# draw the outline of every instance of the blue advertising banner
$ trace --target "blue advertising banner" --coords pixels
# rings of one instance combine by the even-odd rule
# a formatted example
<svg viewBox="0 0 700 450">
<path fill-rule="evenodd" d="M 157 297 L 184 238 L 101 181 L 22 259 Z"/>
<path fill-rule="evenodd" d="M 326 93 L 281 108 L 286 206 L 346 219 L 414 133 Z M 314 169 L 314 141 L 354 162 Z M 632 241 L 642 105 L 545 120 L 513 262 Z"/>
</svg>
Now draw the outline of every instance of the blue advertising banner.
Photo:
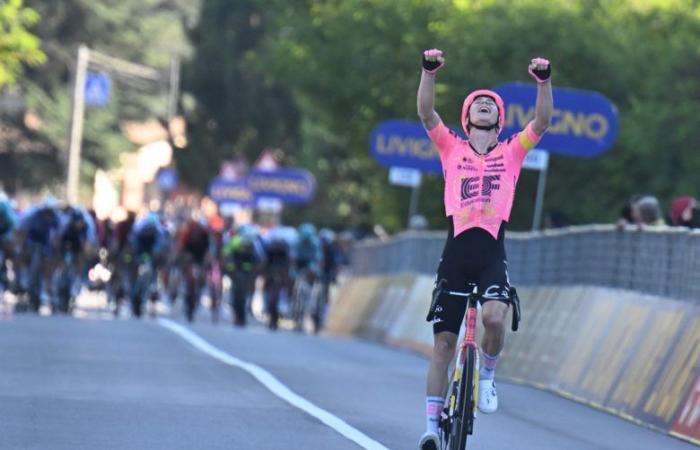
<svg viewBox="0 0 700 450">
<path fill-rule="evenodd" d="M 248 176 L 248 186 L 257 198 L 263 197 L 274 198 L 278 199 L 286 203 L 308 203 L 313 197 L 315 189 L 315 179 L 311 173 L 305 170 L 301 169 L 284 168 L 284 169 L 269 171 L 258 170 L 251 172 Z"/>
<path fill-rule="evenodd" d="M 555 87 L 553 91 L 555 107 L 551 126 L 537 147 L 552 153 L 578 157 L 592 157 L 597 156 L 610 149 L 616 138 L 618 129 L 618 113 L 614 104 L 601 94 L 590 91 Z M 381 123 L 370 133 L 369 144 L 371 154 L 384 168 L 399 167 L 417 169 L 424 173 L 442 173 L 439 156 L 421 123 L 417 121 L 392 119 Z M 506 116 L 505 127 L 498 139 L 503 140 L 520 131 L 533 119 L 537 88 L 534 84 L 520 83 L 508 83 L 495 89 L 503 98 L 506 105 Z M 462 128 L 453 128 L 461 136 Z"/>
<path fill-rule="evenodd" d="M 236 204 L 242 206 L 253 206 L 255 197 L 253 193 L 248 186 L 246 180 L 232 180 L 218 177 L 212 180 L 209 186 L 209 195 L 217 204 Z"/>
<path fill-rule="evenodd" d="M 537 147 L 553 153 L 579 157 L 592 157 L 597 156 L 610 149 L 616 138 L 618 129 L 618 113 L 614 104 L 601 94 L 591 91 L 553 87 L 553 94 L 555 107 L 551 126 Z M 522 130 L 534 117 L 534 111 L 537 92 L 537 88 L 534 84 L 522 83 L 509 83 L 493 89 L 502 96 L 506 106 L 506 116 L 505 127 L 498 139 L 504 139 Z"/>
<path fill-rule="evenodd" d="M 104 73 L 88 72 L 85 84 L 85 104 L 89 106 L 96 106 L 100 107 L 108 105 L 111 86 L 111 80 L 108 74 Z"/>
<path fill-rule="evenodd" d="M 370 135 L 369 144 L 372 155 L 381 165 L 388 168 L 395 167 L 411 168 L 430 173 L 442 173 L 439 156 L 421 123 L 416 121 L 396 120 L 388 120 L 376 126 Z"/>
</svg>

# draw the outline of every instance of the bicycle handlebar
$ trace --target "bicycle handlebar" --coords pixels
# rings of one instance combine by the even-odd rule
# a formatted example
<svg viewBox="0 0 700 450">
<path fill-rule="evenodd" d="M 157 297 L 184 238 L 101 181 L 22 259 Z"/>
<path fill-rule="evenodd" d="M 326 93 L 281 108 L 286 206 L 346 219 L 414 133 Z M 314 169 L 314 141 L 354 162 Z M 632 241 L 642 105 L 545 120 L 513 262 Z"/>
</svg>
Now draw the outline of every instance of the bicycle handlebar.
<svg viewBox="0 0 700 450">
<path fill-rule="evenodd" d="M 476 289 L 476 285 L 471 293 L 450 291 L 443 288 L 448 281 L 444 279 L 440 279 L 433 291 L 432 299 L 429 311 L 426 317 L 426 321 L 431 322 L 435 317 L 435 311 L 440 295 L 444 294 L 461 297 L 466 297 L 467 301 L 472 298 L 482 296 Z M 513 310 L 511 326 L 512 331 L 515 332 L 519 329 L 519 325 L 521 318 L 521 314 L 520 301 L 516 289 L 513 287 L 509 287 L 509 297 L 497 300 L 513 305 Z"/>
</svg>

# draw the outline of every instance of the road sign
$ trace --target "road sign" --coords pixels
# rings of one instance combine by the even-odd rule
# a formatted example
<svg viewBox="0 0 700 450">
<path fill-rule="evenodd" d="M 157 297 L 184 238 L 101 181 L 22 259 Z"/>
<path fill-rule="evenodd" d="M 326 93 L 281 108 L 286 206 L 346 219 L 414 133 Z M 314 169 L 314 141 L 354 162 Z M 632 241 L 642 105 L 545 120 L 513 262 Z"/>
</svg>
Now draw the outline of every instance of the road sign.
<svg viewBox="0 0 700 450">
<path fill-rule="evenodd" d="M 213 201 L 219 204 L 235 204 L 243 206 L 251 206 L 254 202 L 254 195 L 247 184 L 246 180 L 231 180 L 218 177 L 212 180 L 209 186 L 209 195 Z"/>
<path fill-rule="evenodd" d="M 272 171 L 260 170 L 255 170 L 248 175 L 248 185 L 250 189 L 258 198 L 262 197 L 275 198 L 280 200 L 285 203 L 308 203 L 313 197 L 315 189 L 315 179 L 311 173 L 302 169 L 286 168 Z"/>
<path fill-rule="evenodd" d="M 618 127 L 618 114 L 615 105 L 608 99 L 597 92 L 574 89 L 553 87 L 554 111 L 551 125 L 537 147 L 555 153 L 578 157 L 590 157 L 597 156 L 610 149 L 616 138 Z M 534 116 L 537 86 L 526 83 L 508 83 L 495 89 L 503 98 L 506 105 L 506 117 L 504 129 L 498 138 L 502 140 L 524 129 Z"/>
<path fill-rule="evenodd" d="M 108 74 L 102 73 L 88 72 L 85 83 L 85 105 L 101 107 L 108 105 L 111 86 L 111 80 Z"/>
<path fill-rule="evenodd" d="M 527 153 L 523 163 L 523 168 L 527 169 L 534 170 L 542 171 L 548 169 L 549 154 L 547 151 L 539 149 L 532 149 Z"/>
<path fill-rule="evenodd" d="M 171 168 L 160 168 L 156 176 L 156 180 L 157 184 L 162 191 L 167 192 L 171 192 L 177 186 L 178 180 L 177 172 Z"/>
<path fill-rule="evenodd" d="M 419 170 L 415 169 L 400 167 L 392 167 L 389 171 L 389 180 L 391 184 L 395 185 L 411 187 L 416 187 L 420 185 L 421 181 L 421 173 Z"/>
</svg>

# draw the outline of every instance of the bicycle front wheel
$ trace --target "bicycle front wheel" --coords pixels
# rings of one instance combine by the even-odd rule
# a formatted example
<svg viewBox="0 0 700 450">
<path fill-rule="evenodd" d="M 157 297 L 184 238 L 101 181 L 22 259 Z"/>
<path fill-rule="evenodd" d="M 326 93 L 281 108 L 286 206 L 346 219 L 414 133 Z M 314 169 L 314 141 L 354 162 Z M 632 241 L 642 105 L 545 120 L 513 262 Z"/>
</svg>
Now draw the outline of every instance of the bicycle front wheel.
<svg viewBox="0 0 700 450">
<path fill-rule="evenodd" d="M 471 434 L 473 430 L 475 398 L 474 394 L 475 388 L 475 369 L 477 357 L 474 346 L 468 346 L 457 398 L 457 409 L 455 412 L 455 425 L 452 429 L 452 435 L 450 439 L 450 450 L 465 450 L 467 445 L 467 437 Z"/>
</svg>

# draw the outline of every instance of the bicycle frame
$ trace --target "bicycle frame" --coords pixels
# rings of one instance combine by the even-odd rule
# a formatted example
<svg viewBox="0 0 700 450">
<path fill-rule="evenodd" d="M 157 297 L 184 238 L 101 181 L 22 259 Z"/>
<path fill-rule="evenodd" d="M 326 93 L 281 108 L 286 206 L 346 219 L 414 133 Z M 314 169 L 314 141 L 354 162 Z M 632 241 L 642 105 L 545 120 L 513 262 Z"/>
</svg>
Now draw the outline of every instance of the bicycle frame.
<svg viewBox="0 0 700 450">
<path fill-rule="evenodd" d="M 476 333 L 478 310 L 477 308 L 478 296 L 475 285 L 471 293 L 466 293 L 450 291 L 445 291 L 446 294 L 461 297 L 466 297 L 468 303 L 464 323 L 465 329 L 464 338 L 460 346 L 452 378 L 452 384 L 453 388 L 459 388 L 461 380 L 464 375 L 463 371 L 466 361 L 468 348 L 470 347 L 474 349 L 475 358 L 473 379 L 472 383 L 473 393 L 473 402 L 472 421 L 476 416 L 478 401 L 479 365 L 479 347 L 476 340 Z M 448 409 L 449 413 L 449 417 L 454 417 L 456 407 L 455 402 L 457 399 L 457 395 L 450 395 Z M 468 428 L 468 433 L 472 435 L 472 428 L 470 422 Z"/>
</svg>

